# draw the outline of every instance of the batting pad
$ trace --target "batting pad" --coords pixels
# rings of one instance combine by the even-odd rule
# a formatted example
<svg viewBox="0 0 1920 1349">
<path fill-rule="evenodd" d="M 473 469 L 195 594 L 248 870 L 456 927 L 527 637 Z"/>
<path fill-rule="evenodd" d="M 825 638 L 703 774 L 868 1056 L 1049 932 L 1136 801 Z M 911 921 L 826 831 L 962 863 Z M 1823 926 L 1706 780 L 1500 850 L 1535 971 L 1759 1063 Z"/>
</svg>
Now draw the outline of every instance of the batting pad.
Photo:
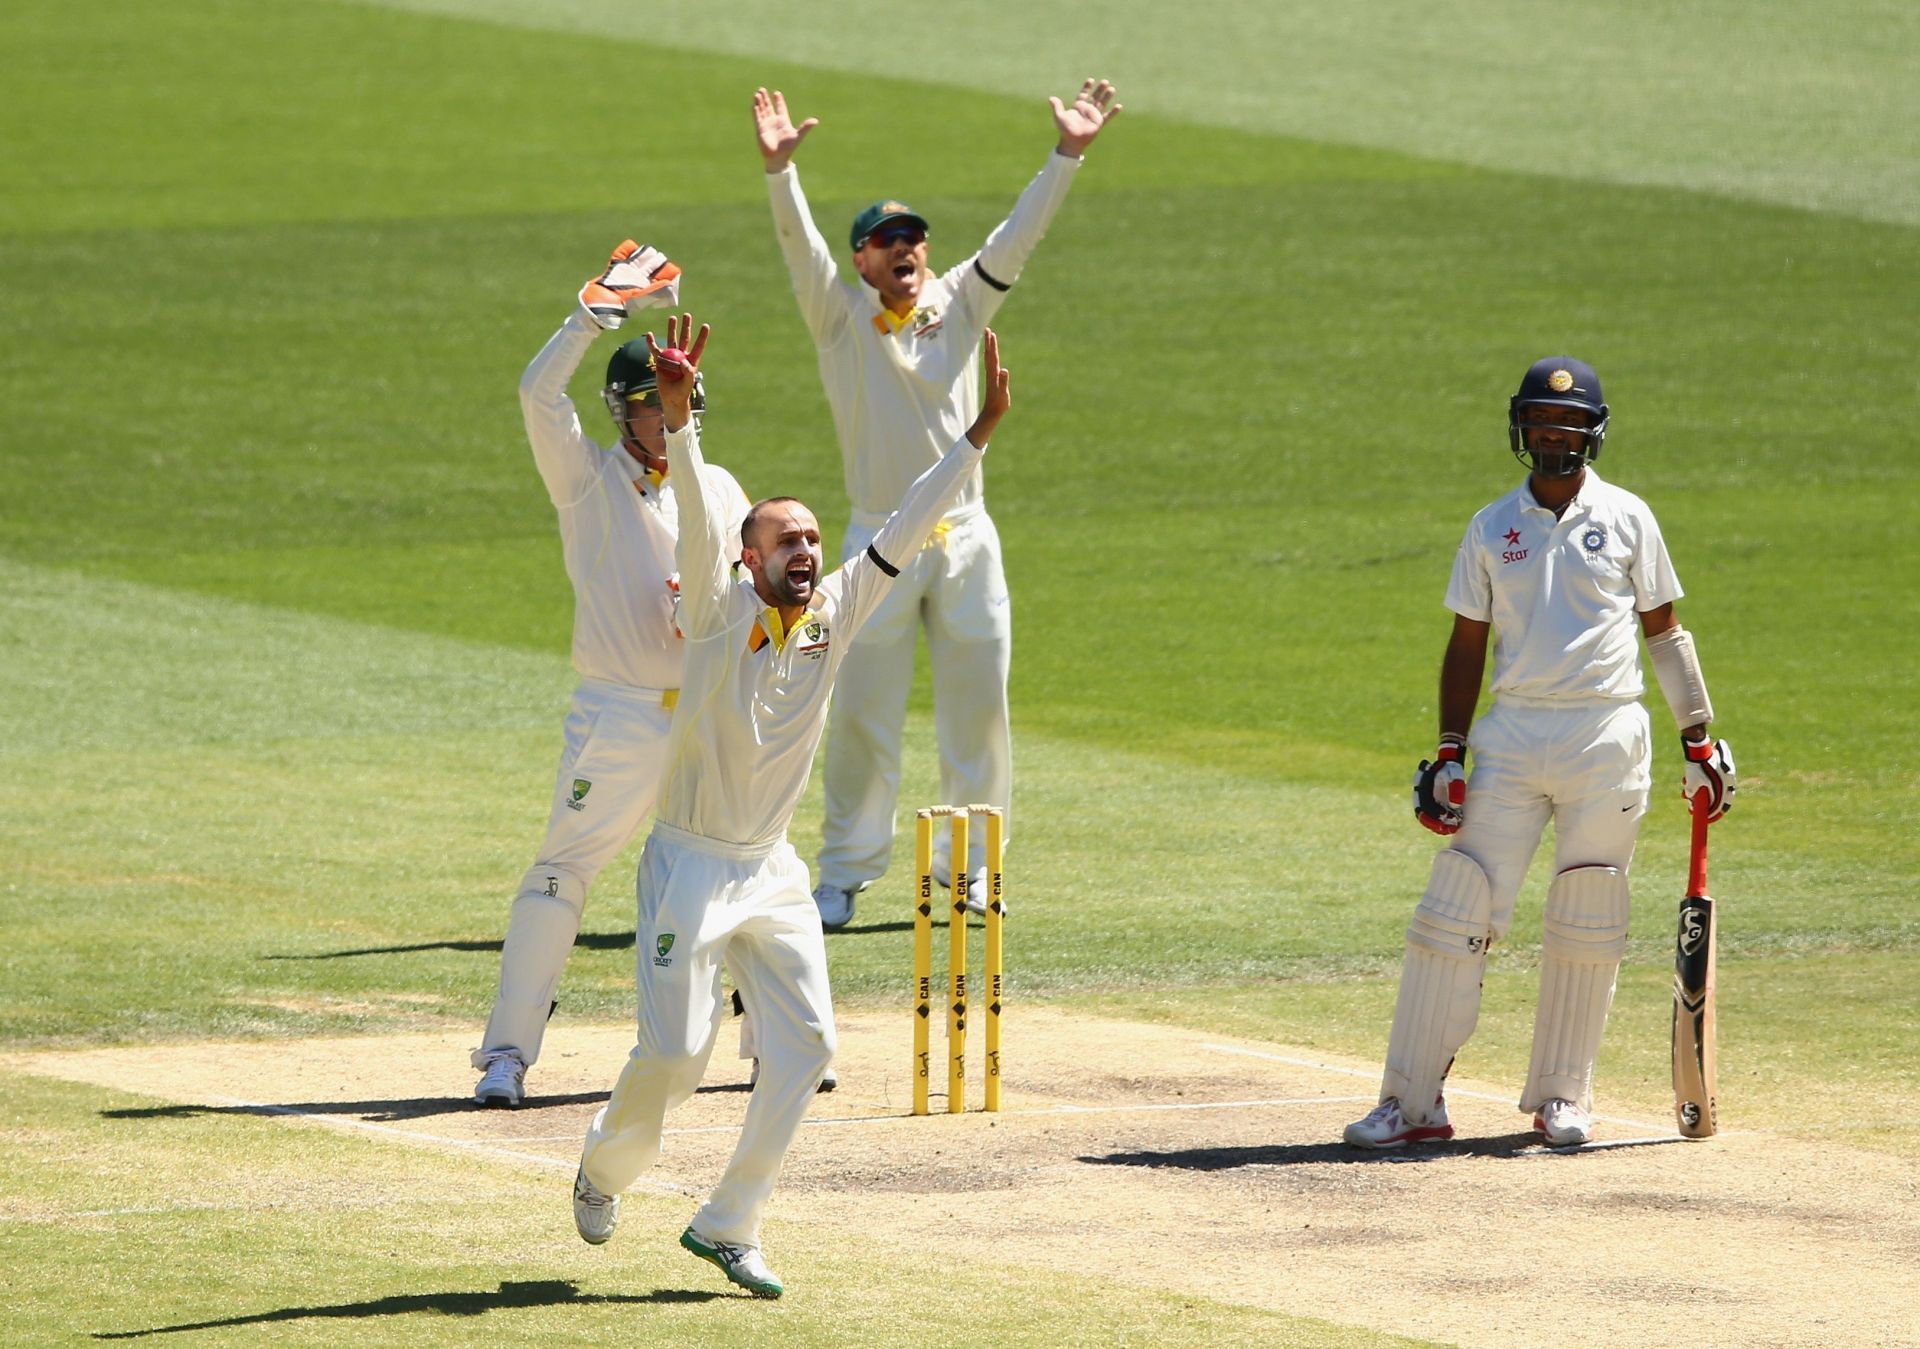
<svg viewBox="0 0 1920 1349">
<path fill-rule="evenodd" d="M 537 1060 L 558 983 L 578 932 L 587 888 L 567 870 L 557 867 L 536 867 L 527 872 L 512 907 L 503 949 L 499 987 L 481 1049 L 474 1052 L 475 1067 L 485 1067 L 484 1054 L 489 1050 L 511 1047 L 519 1050 L 527 1065 Z"/>
<path fill-rule="evenodd" d="M 1404 962 L 1380 1096 L 1399 1098 L 1403 1115 L 1414 1124 L 1424 1122 L 1455 1054 L 1471 1035 L 1477 1021 L 1491 921 L 1491 891 L 1482 867 L 1464 853 L 1450 848 L 1436 854 L 1428 886 L 1408 927 Z"/>
<path fill-rule="evenodd" d="M 1567 1099 L 1591 1111 L 1593 1069 L 1626 943 L 1629 907 L 1628 888 L 1624 875 L 1614 867 L 1590 866 L 1563 871 L 1550 883 L 1545 910 L 1541 982 L 1528 1080 L 1519 1108 L 1535 1112 L 1549 1099 Z"/>
</svg>

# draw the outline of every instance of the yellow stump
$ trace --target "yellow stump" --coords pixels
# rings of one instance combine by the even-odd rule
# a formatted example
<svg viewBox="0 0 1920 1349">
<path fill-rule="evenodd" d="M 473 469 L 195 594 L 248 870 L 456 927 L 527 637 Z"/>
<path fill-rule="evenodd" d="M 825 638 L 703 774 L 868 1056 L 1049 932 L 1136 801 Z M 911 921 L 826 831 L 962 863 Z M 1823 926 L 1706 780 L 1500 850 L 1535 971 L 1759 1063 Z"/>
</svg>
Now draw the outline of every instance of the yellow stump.
<svg viewBox="0 0 1920 1349">
<path fill-rule="evenodd" d="M 987 986 L 985 1033 L 984 1108 L 992 1113 L 1000 1110 L 1001 1066 L 1001 1026 L 1003 971 L 1003 924 L 1004 916 L 1002 858 L 1004 819 L 1000 809 L 991 808 L 986 811 L 986 880 L 988 888 L 985 934 L 984 970 Z"/>
<path fill-rule="evenodd" d="M 913 1109 L 915 1115 L 927 1115 L 929 1111 L 931 985 L 932 891 L 931 858 L 933 811 L 919 810 L 916 819 L 916 860 L 917 874 L 914 919 L 914 995 L 915 999 Z"/>
<path fill-rule="evenodd" d="M 951 818 L 949 971 L 950 975 L 949 1033 L 949 1113 L 963 1113 L 965 1109 L 965 1050 L 968 1002 L 967 979 L 967 942 L 968 830 L 970 818 L 964 807 L 953 811 Z"/>
</svg>

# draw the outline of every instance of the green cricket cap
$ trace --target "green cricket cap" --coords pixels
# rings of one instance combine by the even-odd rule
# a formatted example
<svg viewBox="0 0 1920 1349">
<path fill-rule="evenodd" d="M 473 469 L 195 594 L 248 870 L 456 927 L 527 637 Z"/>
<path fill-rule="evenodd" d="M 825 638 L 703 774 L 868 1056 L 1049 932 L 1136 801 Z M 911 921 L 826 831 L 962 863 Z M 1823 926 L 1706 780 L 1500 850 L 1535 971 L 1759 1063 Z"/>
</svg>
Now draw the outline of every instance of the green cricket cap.
<svg viewBox="0 0 1920 1349">
<path fill-rule="evenodd" d="M 850 236 L 851 247 L 857 251 L 868 237 L 885 226 L 900 222 L 910 223 L 930 234 L 930 229 L 926 220 L 906 204 L 896 199 L 884 199 L 873 203 L 861 211 L 854 219 Z"/>
</svg>

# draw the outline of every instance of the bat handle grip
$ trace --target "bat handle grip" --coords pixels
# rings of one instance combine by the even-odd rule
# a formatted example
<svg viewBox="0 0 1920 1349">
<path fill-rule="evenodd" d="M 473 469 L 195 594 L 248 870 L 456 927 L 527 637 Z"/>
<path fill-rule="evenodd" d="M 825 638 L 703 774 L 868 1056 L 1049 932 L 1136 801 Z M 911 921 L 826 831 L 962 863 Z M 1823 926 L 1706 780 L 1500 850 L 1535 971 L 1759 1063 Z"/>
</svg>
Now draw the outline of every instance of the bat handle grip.
<svg viewBox="0 0 1920 1349">
<path fill-rule="evenodd" d="M 1707 838 L 1709 825 L 1707 812 L 1709 793 L 1704 787 L 1690 799 L 1691 821 L 1691 842 L 1688 885 L 1688 896 L 1702 896 L 1706 894 L 1708 853 Z"/>
</svg>

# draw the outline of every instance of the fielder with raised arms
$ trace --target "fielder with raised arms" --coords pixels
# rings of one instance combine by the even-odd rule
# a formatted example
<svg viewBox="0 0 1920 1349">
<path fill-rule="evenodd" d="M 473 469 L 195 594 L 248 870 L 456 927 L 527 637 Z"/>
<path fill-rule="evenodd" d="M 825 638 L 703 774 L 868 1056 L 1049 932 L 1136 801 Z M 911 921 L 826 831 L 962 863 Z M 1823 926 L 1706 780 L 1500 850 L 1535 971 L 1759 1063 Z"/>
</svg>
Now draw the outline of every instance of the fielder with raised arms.
<svg viewBox="0 0 1920 1349">
<path fill-rule="evenodd" d="M 1009 381 L 992 332 L 985 334 L 986 397 L 970 427 L 914 481 L 863 552 L 823 578 L 818 521 L 799 500 L 781 497 L 761 501 L 748 513 L 735 551 L 733 504 L 710 491 L 688 395 L 709 335 L 685 316 L 668 327 L 669 351 L 656 353 L 672 474 L 683 494 L 678 559 L 686 656 L 658 812 L 640 864 L 637 931 L 639 1006 L 637 1044 L 585 1140 L 573 1191 L 576 1228 L 588 1243 L 606 1242 L 617 1224 L 619 1195 L 658 1159 L 665 1113 L 693 1093 L 703 1076 L 723 1010 L 721 965 L 729 964 L 757 1022 L 760 1072 L 728 1170 L 680 1237 L 682 1245 L 758 1297 L 779 1297 L 784 1289 L 759 1249 L 761 1219 L 782 1163 L 836 1047 L 822 922 L 809 892 L 808 872 L 786 837 L 826 721 L 829 696 L 852 639 L 880 606 L 894 581 L 976 474 L 990 435 L 1009 405 Z"/>
<path fill-rule="evenodd" d="M 671 586 L 679 515 L 675 481 L 669 481 L 656 374 L 645 342 L 631 341 L 612 353 L 603 392 L 618 433 L 618 447 L 603 449 L 585 435 L 566 387 L 596 337 L 620 326 L 629 312 L 677 302 L 680 269 L 659 252 L 628 240 L 615 249 L 607 270 L 582 288 L 577 306 L 526 369 L 518 390 L 534 459 L 558 516 L 565 563 L 575 596 L 571 660 L 580 678 L 569 712 L 546 836 L 512 903 L 496 998 L 474 1066 L 483 1072 L 474 1095 L 481 1105 L 517 1106 L 525 1096 L 525 1070 L 538 1059 L 560 977 L 578 932 L 587 892 L 600 871 L 629 842 L 654 807 L 681 666 L 681 642 L 674 629 Z M 724 468 L 703 465 L 703 499 L 720 499 L 736 520 L 745 514 L 748 499 Z"/>
<path fill-rule="evenodd" d="M 1455 619 L 1440 678 L 1440 747 L 1414 776 L 1414 813 L 1422 825 L 1453 840 L 1438 855 L 1409 927 L 1379 1106 L 1344 1130 L 1349 1145 L 1381 1148 L 1453 1136 L 1442 1091 L 1448 1069 L 1476 1025 L 1488 947 L 1508 932 L 1518 891 L 1549 819 L 1555 826 L 1554 874 L 1547 893 L 1532 1058 L 1519 1105 L 1551 1146 L 1578 1145 L 1593 1137 L 1591 1078 L 1629 928 L 1628 871 L 1651 782 L 1651 730 L 1644 706 L 1638 635 L 1643 633 L 1660 687 L 1681 730 L 1687 797 L 1706 789 L 1711 819 L 1729 810 L 1737 783 L 1726 742 L 1707 738 L 1712 709 L 1692 640 L 1674 616 L 1680 588 L 1654 515 L 1641 499 L 1600 479 L 1591 466 L 1607 435 L 1609 411 L 1592 367 L 1559 355 L 1534 363 L 1510 402 L 1509 447 L 1531 470 L 1524 484 L 1476 514 L 1458 550 L 1445 600 Z M 1492 708 L 1474 723 L 1490 630 L 1497 633 Z M 1469 743 L 1476 760 L 1470 777 L 1463 776 Z"/>
<path fill-rule="evenodd" d="M 813 222 L 791 157 L 818 120 L 793 124 L 782 93 L 756 90 L 753 112 L 778 239 L 811 337 L 839 439 L 851 516 L 842 544 L 842 561 L 860 556 L 909 483 L 939 458 L 977 415 L 980 339 L 1068 193 L 1085 151 L 1121 110 L 1110 82 L 1088 79 L 1070 104 L 1051 98 L 1056 144 L 1009 214 L 977 251 L 938 276 L 928 271 L 928 222 L 903 202 L 882 198 L 855 216 L 849 238 L 857 281 L 841 280 L 833 251 Z M 982 477 L 973 474 L 925 548 L 898 560 L 903 573 L 848 658 L 835 693 L 824 767 L 825 815 L 816 902 L 829 929 L 852 921 L 855 895 L 888 869 L 900 779 L 901 739 L 919 629 L 924 625 L 932 667 L 942 800 L 1011 807 L 1012 755 L 1007 693 L 1011 647 L 1011 614 L 998 534 L 984 507 Z M 983 840 L 970 844 L 970 908 L 984 910 Z M 935 846 L 935 880 L 948 885 L 950 841 L 942 831 Z"/>
</svg>

